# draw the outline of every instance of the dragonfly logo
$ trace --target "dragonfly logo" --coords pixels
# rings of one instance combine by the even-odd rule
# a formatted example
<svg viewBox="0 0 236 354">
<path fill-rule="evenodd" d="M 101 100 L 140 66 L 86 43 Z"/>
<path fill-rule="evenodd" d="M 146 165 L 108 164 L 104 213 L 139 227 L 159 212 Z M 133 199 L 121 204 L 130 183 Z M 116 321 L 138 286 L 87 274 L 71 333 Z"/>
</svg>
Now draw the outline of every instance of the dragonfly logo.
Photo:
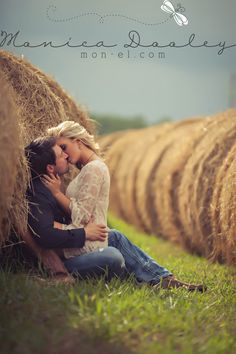
<svg viewBox="0 0 236 354">
<path fill-rule="evenodd" d="M 187 25 L 188 23 L 188 19 L 182 14 L 178 12 L 184 10 L 180 4 L 176 10 L 175 9 L 171 2 L 167 0 L 165 0 L 162 5 L 161 8 L 164 12 L 169 13 L 171 18 L 173 17 L 176 22 L 179 26 Z"/>
</svg>

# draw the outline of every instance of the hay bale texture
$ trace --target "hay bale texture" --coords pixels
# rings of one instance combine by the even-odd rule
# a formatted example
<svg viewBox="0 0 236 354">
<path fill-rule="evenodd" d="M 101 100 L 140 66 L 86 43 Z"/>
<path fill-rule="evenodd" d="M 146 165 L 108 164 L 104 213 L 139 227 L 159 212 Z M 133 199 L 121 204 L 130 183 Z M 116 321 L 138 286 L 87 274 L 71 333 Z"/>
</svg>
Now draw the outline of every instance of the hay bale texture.
<svg viewBox="0 0 236 354">
<path fill-rule="evenodd" d="M 111 134 L 112 138 L 112 142 L 113 143 L 109 142 L 109 146 L 106 144 L 105 151 L 106 149 L 105 159 L 108 164 L 110 172 L 112 183 L 110 193 L 110 199 L 113 211 L 120 217 L 125 219 L 125 215 L 126 211 L 121 201 L 123 196 L 119 196 L 116 194 L 123 193 L 123 189 L 124 175 L 126 171 L 120 167 L 123 159 L 129 146 L 129 141 L 131 141 L 133 136 L 134 139 L 137 134 L 137 130 L 131 130 L 124 134 L 125 133 L 119 134 L 115 133 Z M 103 137 L 100 141 L 103 150 L 103 139 L 107 142 L 109 138 Z M 128 140 L 126 135 L 126 134 L 128 134 Z"/>
<path fill-rule="evenodd" d="M 213 233 L 213 227 L 214 219 L 212 218 L 213 198 L 214 193 L 220 186 L 216 183 L 217 176 L 226 158 L 236 141 L 236 110 L 231 110 L 221 115 L 217 115 L 211 119 L 207 120 L 203 133 L 186 165 L 180 187 L 181 201 L 181 220 L 183 220 L 186 240 L 189 248 L 202 255 L 209 256 L 215 253 L 213 238 L 217 236 Z"/>
<path fill-rule="evenodd" d="M 235 194 L 236 186 L 236 145 L 234 145 L 224 161 L 217 174 L 215 183 L 216 187 L 213 191 L 211 210 L 212 229 L 214 237 L 212 238 L 213 242 L 213 247 L 212 260 L 219 260 L 223 263 L 227 261 L 232 264 L 236 264 L 236 239 L 235 235 L 236 225 L 236 192 Z"/>
<path fill-rule="evenodd" d="M 19 116 L 19 112 L 14 100 L 13 101 L 12 89 L 9 85 L 4 74 L 0 71 L 0 83 L 1 81 L 0 90 L 0 146 L 1 162 L 0 185 L 0 192 L 1 196 L 0 201 L 0 246 L 4 244 L 6 237 L 9 233 L 10 229 L 9 216 L 13 207 L 13 196 L 17 171 L 18 167 L 18 156 L 20 148 L 20 142 L 19 138 L 20 132 L 18 122 Z"/>
<path fill-rule="evenodd" d="M 77 103 L 75 101 L 51 76 L 46 74 L 38 68 L 34 66 L 28 61 L 24 60 L 23 65 L 27 65 L 28 69 L 31 69 L 33 73 L 37 74 L 42 80 L 50 89 L 60 101 L 62 103 L 66 116 L 68 120 L 72 120 L 78 122 L 85 127 L 87 131 L 91 134 L 96 134 L 96 126 L 94 121 L 90 118 L 86 109 L 84 106 Z"/>
<path fill-rule="evenodd" d="M 152 217 L 151 224 L 152 226 L 151 231 L 156 234 L 156 229 L 164 238 L 166 234 L 170 240 L 173 241 L 181 242 L 182 238 L 179 232 L 182 228 L 182 224 L 179 215 L 179 206 L 180 202 L 178 196 L 178 191 L 183 172 L 184 167 L 193 150 L 193 147 L 201 129 L 203 120 L 195 119 L 191 119 L 178 122 L 174 124 L 172 130 L 159 141 L 161 158 L 152 170 L 149 179 L 148 183 L 150 187 L 148 196 L 148 209 Z M 149 193 L 150 189 L 156 191 L 156 193 Z"/>
<path fill-rule="evenodd" d="M 101 138 L 101 146 L 106 141 L 110 142 L 107 147 L 107 162 L 112 171 L 111 192 L 111 203 L 110 208 L 127 221 L 150 233 L 158 235 L 180 244 L 192 252 L 220 262 L 226 262 L 230 264 L 236 264 L 236 199 L 235 195 L 236 177 L 236 109 L 232 109 L 210 117 L 199 117 L 174 123 L 168 123 L 135 131 L 123 132 L 123 136 L 119 134 L 119 139 L 113 142 L 109 137 Z"/>
<path fill-rule="evenodd" d="M 136 174 L 134 194 L 135 208 L 137 216 L 138 224 L 141 228 L 148 232 L 152 232 L 153 211 L 150 207 L 150 199 L 154 196 L 153 191 L 149 188 L 150 182 L 150 176 L 152 176 L 152 171 L 155 170 L 162 158 L 162 153 L 160 152 L 162 148 L 162 142 L 167 133 L 173 129 L 173 125 L 169 123 L 165 123 L 151 128 L 152 133 L 145 142 L 145 146 L 140 150 L 142 151 L 140 163 L 137 167 Z"/>
<path fill-rule="evenodd" d="M 24 147 L 32 140 L 40 136 L 45 134 L 48 128 L 54 126 L 67 119 L 78 121 L 87 129 L 91 132 L 95 131 L 95 126 L 84 109 L 75 103 L 71 98 L 52 78 L 48 76 L 24 59 L 19 58 L 8 52 L 4 51 L 0 51 L 0 72 L 6 79 L 7 83 L 11 89 L 10 96 L 14 101 L 20 114 L 17 116 L 18 124 L 20 128 L 19 143 L 16 141 L 14 144 L 19 146 L 17 175 L 15 179 L 13 202 L 14 207 L 11 211 L 9 223 L 16 233 L 21 234 L 26 231 L 27 223 L 27 215 L 28 209 L 25 194 L 29 180 L 28 166 L 24 154 Z M 9 236 L 5 234 L 5 239 Z"/>
</svg>

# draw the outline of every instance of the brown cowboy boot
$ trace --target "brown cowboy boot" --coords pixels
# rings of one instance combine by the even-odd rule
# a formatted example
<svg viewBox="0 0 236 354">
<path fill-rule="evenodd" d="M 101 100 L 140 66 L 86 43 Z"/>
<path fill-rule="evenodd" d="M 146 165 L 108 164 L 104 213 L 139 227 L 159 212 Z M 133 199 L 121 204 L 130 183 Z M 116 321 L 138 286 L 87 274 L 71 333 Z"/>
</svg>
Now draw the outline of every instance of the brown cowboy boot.
<svg viewBox="0 0 236 354">
<path fill-rule="evenodd" d="M 194 291 L 205 292 L 207 289 L 206 285 L 200 284 L 197 285 L 184 282 L 177 279 L 173 276 L 168 276 L 166 277 L 161 279 L 160 282 L 153 287 L 166 289 L 175 288 L 184 288 L 189 291 Z"/>
</svg>

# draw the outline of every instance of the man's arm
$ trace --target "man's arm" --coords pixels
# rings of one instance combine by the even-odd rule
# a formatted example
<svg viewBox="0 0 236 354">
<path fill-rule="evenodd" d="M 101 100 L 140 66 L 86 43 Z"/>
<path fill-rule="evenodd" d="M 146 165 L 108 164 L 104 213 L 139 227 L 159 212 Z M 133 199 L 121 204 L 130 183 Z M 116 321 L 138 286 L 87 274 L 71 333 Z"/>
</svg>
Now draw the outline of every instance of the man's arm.
<svg viewBox="0 0 236 354">
<path fill-rule="evenodd" d="M 30 206 L 30 211 L 29 215 L 28 220 L 29 227 L 32 233 L 35 240 L 41 247 L 46 248 L 79 248 L 83 247 L 86 239 L 93 241 L 104 241 L 107 237 L 107 230 L 106 225 L 89 223 L 85 228 L 78 228 L 67 230 L 63 230 L 59 228 L 54 228 L 54 217 L 53 208 L 49 202 L 43 200 L 40 205 L 31 203 Z"/>
<path fill-rule="evenodd" d="M 62 230 L 54 228 L 54 214 L 50 203 L 46 202 L 43 202 L 38 205 L 31 203 L 30 206 L 30 211 L 28 219 L 28 223 L 34 239 L 38 244 L 44 248 L 80 248 L 84 246 L 85 240 L 85 231 L 83 228 L 70 230 Z"/>
</svg>

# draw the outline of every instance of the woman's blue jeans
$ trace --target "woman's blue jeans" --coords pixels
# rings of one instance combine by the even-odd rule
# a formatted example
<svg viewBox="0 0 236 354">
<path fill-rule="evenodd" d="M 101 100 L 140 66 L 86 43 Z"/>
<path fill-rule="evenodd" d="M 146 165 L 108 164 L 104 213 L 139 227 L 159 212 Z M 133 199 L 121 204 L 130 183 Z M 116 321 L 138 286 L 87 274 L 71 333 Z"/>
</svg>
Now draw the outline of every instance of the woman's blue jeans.
<svg viewBox="0 0 236 354">
<path fill-rule="evenodd" d="M 122 276 L 124 273 L 133 274 L 138 282 L 143 283 L 158 284 L 161 278 L 163 278 L 173 274 L 160 265 L 153 259 L 130 241 L 128 239 L 125 235 L 116 230 L 113 229 L 109 231 L 108 242 L 108 247 L 101 250 L 71 258 L 64 261 L 67 270 L 73 274 L 80 276 L 84 278 L 89 276 L 107 274 L 109 278 L 115 275 Z"/>
<path fill-rule="evenodd" d="M 137 281 L 141 283 L 145 283 L 156 284 L 160 282 L 161 279 L 173 274 L 167 270 L 167 269 L 160 265 L 152 258 L 138 247 L 131 242 L 128 238 L 117 230 L 113 229 L 109 232 L 108 245 L 117 248 L 124 258 L 125 262 L 126 268 L 129 274 L 134 274 Z"/>
<path fill-rule="evenodd" d="M 88 278 L 86 277 L 105 275 L 109 279 L 115 275 L 120 276 L 125 272 L 125 262 L 123 257 L 117 249 L 113 247 L 107 247 L 90 253 L 84 254 L 70 258 L 64 261 L 64 264 L 68 271 L 74 275 L 83 278 Z"/>
</svg>

